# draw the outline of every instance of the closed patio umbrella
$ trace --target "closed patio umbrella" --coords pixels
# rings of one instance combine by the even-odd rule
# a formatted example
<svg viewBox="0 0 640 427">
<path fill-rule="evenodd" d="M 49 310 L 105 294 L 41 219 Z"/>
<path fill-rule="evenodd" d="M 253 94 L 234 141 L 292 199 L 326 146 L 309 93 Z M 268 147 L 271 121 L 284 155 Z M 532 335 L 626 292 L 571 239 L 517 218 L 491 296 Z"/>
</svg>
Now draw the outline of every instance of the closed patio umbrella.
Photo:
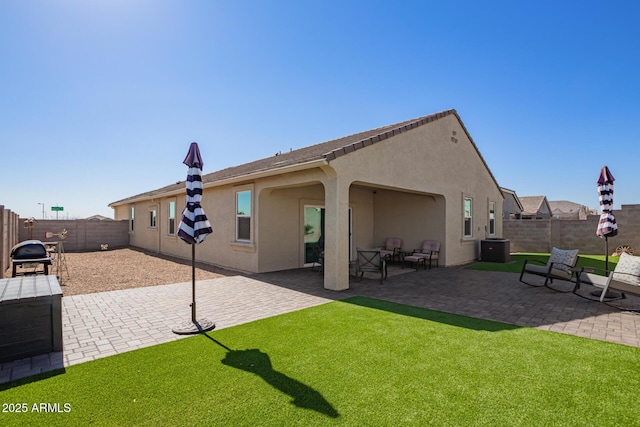
<svg viewBox="0 0 640 427">
<path fill-rule="evenodd" d="M 193 334 L 214 329 L 216 325 L 207 318 L 196 319 L 195 282 L 195 248 L 196 244 L 203 242 L 208 234 L 212 233 L 212 228 L 201 205 L 202 194 L 203 190 L 202 183 L 202 171 L 203 163 L 197 143 L 192 142 L 186 157 L 183 162 L 189 167 L 186 183 L 186 204 L 178 230 L 178 235 L 182 240 L 191 245 L 192 253 L 192 289 L 191 320 L 172 329 L 175 334 Z"/>
<path fill-rule="evenodd" d="M 597 236 L 605 239 L 605 266 L 607 274 L 609 273 L 608 258 L 609 254 L 608 243 L 608 238 L 617 235 L 618 229 L 613 211 L 613 196 L 614 178 L 607 166 L 603 166 L 597 181 L 599 200 L 602 211 L 596 231 Z"/>
</svg>

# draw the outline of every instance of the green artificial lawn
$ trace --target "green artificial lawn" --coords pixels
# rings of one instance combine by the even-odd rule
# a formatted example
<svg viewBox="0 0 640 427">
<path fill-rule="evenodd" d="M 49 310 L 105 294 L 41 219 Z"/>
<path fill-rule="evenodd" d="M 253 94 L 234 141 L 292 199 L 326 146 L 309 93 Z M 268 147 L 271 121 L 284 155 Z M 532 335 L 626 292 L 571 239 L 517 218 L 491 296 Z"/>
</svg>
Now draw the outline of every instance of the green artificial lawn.
<svg viewBox="0 0 640 427">
<path fill-rule="evenodd" d="M 550 255 L 549 253 L 519 253 L 510 255 L 511 261 L 508 263 L 484 262 L 478 262 L 466 267 L 467 269 L 510 272 L 521 273 L 525 260 L 532 261 L 537 261 L 537 264 L 542 265 L 546 264 Z M 606 264 L 604 255 L 579 255 L 577 267 L 595 267 L 597 274 L 605 275 Z M 614 269 L 619 259 L 619 256 L 609 256 L 608 260 L 610 272 Z"/>
<path fill-rule="evenodd" d="M 0 425 L 122 426 L 127 425 L 174 426 L 204 425 L 227 426 L 286 425 L 315 426 L 319 425 L 380 426 L 417 425 L 458 426 L 484 425 L 495 426 L 539 425 L 590 426 L 639 425 L 640 349 L 616 344 L 460 316 L 360 297 L 355 297 L 283 315 L 69 367 L 58 375 L 43 375 L 0 386 L 0 399 L 4 405 L 26 403 L 27 413 L 1 413 Z M 46 413 L 33 411 L 40 403 L 58 404 L 60 412 Z"/>
</svg>

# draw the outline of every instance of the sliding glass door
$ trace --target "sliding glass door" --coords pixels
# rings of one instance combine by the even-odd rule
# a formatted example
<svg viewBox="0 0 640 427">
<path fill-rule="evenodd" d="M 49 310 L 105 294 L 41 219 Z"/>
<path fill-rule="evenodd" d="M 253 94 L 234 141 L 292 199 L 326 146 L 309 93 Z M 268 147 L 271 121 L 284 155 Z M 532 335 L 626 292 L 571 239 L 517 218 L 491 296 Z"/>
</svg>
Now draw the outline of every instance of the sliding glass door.
<svg viewBox="0 0 640 427">
<path fill-rule="evenodd" d="M 303 235 L 304 261 L 304 265 L 310 265 L 315 261 L 317 251 L 325 251 L 325 210 L 323 206 L 304 205 L 304 231 Z M 348 213 L 348 232 L 349 256 L 351 256 L 352 248 L 352 212 L 350 207 Z"/>
</svg>

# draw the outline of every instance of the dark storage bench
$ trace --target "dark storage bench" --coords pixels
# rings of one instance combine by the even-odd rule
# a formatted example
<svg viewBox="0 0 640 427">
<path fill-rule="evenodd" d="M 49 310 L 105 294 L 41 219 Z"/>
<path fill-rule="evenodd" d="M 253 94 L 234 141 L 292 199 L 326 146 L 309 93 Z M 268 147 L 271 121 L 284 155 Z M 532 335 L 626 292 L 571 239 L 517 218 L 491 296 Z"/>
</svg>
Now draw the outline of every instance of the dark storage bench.
<svg viewBox="0 0 640 427">
<path fill-rule="evenodd" d="M 55 275 L 37 275 L 0 279 L 0 362 L 4 362 L 56 351 L 62 351 L 62 312 L 61 307 L 62 291 Z"/>
<path fill-rule="evenodd" d="M 506 239 L 493 238 L 489 239 L 481 240 L 481 261 L 491 262 L 506 263 L 510 262 L 510 240 Z"/>
</svg>

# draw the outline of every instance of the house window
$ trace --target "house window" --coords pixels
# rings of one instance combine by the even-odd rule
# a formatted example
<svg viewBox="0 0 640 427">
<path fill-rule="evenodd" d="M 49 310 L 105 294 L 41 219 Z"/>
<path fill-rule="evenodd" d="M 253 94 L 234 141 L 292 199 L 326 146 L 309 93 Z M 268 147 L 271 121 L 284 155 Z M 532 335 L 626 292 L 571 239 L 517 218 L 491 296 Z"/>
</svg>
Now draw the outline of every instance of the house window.
<svg viewBox="0 0 640 427">
<path fill-rule="evenodd" d="M 236 240 L 241 241 L 251 241 L 251 191 L 240 191 L 236 193 Z"/>
<path fill-rule="evenodd" d="M 151 209 L 149 212 L 149 227 L 152 228 L 156 228 L 157 214 L 157 213 L 156 209 Z"/>
<path fill-rule="evenodd" d="M 496 223 L 495 206 L 495 202 L 489 202 L 489 235 L 495 235 L 496 233 Z"/>
<path fill-rule="evenodd" d="M 129 227 L 129 231 L 132 232 L 134 231 L 134 222 L 135 212 L 135 208 L 132 204 L 132 206 L 130 206 L 130 212 Z"/>
<path fill-rule="evenodd" d="M 464 232 L 463 236 L 466 238 L 473 236 L 472 229 L 472 211 L 473 213 L 472 204 L 472 199 L 465 196 L 464 201 Z"/>
<path fill-rule="evenodd" d="M 171 201 L 169 202 L 168 211 L 168 235 L 172 236 L 175 235 L 176 223 L 176 203 L 175 201 Z"/>
</svg>

